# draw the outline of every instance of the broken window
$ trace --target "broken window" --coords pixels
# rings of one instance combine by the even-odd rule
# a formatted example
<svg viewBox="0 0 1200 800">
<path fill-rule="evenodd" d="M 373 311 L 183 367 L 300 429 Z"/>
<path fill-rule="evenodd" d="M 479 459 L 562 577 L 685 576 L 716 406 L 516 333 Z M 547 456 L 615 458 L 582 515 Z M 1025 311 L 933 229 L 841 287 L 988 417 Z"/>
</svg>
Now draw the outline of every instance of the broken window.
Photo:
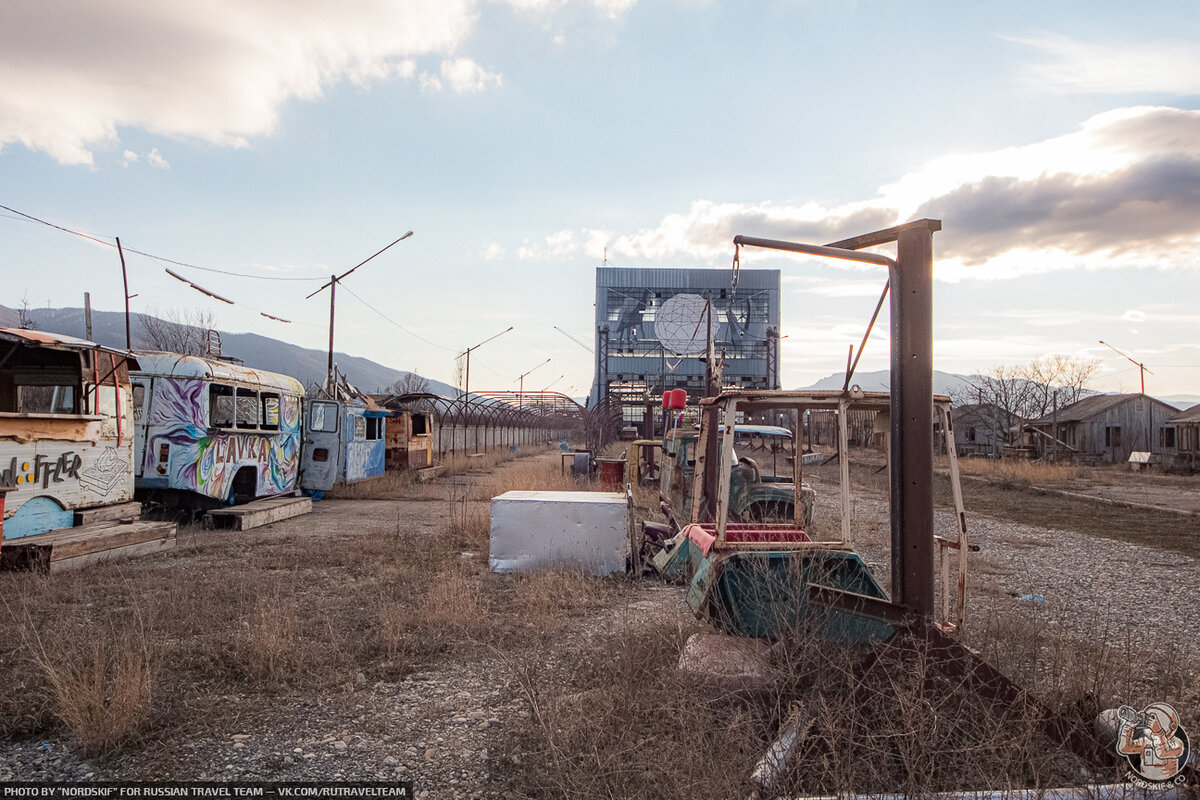
<svg viewBox="0 0 1200 800">
<path fill-rule="evenodd" d="M 261 407 L 258 392 L 240 388 L 236 392 L 236 427 L 240 429 L 253 429 L 258 427 L 261 421 Z"/>
<path fill-rule="evenodd" d="M 234 392 L 233 387 L 217 384 L 211 384 L 209 390 L 209 422 L 211 427 L 224 428 L 233 427 L 234 407 Z"/>
<path fill-rule="evenodd" d="M 74 387 L 69 385 L 18 385 L 17 390 L 17 412 L 27 414 L 70 414 L 75 413 L 75 396 Z"/>
<path fill-rule="evenodd" d="M 1164 427 L 1159 430 L 1160 447 L 1174 449 L 1176 439 L 1174 427 Z"/>
<path fill-rule="evenodd" d="M 138 383 L 132 383 L 132 401 L 134 418 L 135 422 L 141 421 L 144 411 L 146 388 L 144 384 Z"/>
<path fill-rule="evenodd" d="M 315 432 L 337 432 L 337 407 L 334 403 L 315 402 L 310 405 L 309 420 L 309 430 Z"/>
</svg>

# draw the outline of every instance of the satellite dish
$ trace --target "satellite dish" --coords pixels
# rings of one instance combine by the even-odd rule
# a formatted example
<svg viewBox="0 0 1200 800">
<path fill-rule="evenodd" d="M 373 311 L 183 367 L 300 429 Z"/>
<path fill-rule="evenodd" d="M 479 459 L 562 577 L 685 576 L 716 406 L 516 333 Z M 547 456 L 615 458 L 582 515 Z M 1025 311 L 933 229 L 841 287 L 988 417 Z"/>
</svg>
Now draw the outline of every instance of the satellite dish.
<svg viewBox="0 0 1200 800">
<path fill-rule="evenodd" d="M 715 314 L 709 314 L 706 299 L 696 294 L 682 293 L 671 297 L 660 307 L 655 315 L 654 326 L 655 336 L 666 350 L 680 356 L 701 354 L 705 351 L 709 334 L 714 341 L 717 337 L 718 323 Z"/>
</svg>

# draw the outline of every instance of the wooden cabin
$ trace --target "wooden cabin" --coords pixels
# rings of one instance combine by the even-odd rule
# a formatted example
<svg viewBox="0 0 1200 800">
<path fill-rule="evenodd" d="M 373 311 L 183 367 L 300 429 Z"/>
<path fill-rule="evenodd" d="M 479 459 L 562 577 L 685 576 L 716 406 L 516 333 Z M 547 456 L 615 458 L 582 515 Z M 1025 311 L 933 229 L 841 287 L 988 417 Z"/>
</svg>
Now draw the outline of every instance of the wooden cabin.
<svg viewBox="0 0 1200 800">
<path fill-rule="evenodd" d="M 1191 471 L 1200 470 L 1200 404 L 1196 404 L 1168 419 L 1166 424 L 1160 431 L 1160 451 L 1165 465 L 1170 468 Z"/>
<path fill-rule="evenodd" d="M 1009 413 L 996 404 L 984 403 L 958 406 L 953 408 L 955 443 L 956 452 L 960 457 L 967 456 L 998 458 L 1003 455 L 1004 447 L 1012 441 L 1019 431 L 1023 421 L 1019 416 Z"/>
<path fill-rule="evenodd" d="M 1092 395 L 1027 424 L 1033 435 L 1031 445 L 1040 459 L 1057 450 L 1058 459 L 1071 458 L 1084 461 L 1125 462 L 1133 452 L 1159 452 L 1160 432 L 1179 411 L 1173 406 L 1153 397 L 1138 393 Z"/>
</svg>

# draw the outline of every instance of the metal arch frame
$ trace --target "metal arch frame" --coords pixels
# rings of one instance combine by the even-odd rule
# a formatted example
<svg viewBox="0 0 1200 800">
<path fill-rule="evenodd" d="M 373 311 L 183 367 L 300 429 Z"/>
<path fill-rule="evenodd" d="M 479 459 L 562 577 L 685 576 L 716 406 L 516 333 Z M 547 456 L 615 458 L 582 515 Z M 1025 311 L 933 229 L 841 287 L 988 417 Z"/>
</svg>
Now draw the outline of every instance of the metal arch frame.
<svg viewBox="0 0 1200 800">
<path fill-rule="evenodd" d="M 907 612 L 928 620 L 935 615 L 933 480 L 933 444 L 931 420 L 933 416 L 932 367 L 932 236 L 943 227 L 940 220 L 924 219 L 824 245 L 815 245 L 741 236 L 734 238 L 734 246 L 748 246 L 850 260 L 887 267 L 891 284 L 890 305 L 891 358 L 890 453 L 891 542 L 893 601 Z M 897 246 L 896 259 L 858 250 L 894 242 Z"/>
</svg>

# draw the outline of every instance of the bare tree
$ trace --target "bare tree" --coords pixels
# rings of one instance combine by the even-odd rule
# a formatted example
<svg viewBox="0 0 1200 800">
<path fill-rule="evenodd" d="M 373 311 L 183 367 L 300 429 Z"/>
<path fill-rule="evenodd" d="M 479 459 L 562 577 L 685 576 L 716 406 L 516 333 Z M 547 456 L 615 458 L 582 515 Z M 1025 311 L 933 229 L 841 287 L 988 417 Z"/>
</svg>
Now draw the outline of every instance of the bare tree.
<svg viewBox="0 0 1200 800">
<path fill-rule="evenodd" d="M 205 356 L 213 354 L 214 317 L 210 311 L 195 309 L 176 310 L 172 309 L 165 313 L 165 319 L 157 316 L 157 309 L 150 315 L 144 314 L 140 316 L 141 337 L 146 348 L 188 355 L 196 355 Z"/>
<path fill-rule="evenodd" d="M 1006 441 L 1012 439 L 1014 429 L 1021 421 L 1039 418 L 1051 412 L 1056 403 L 1060 407 L 1073 403 L 1091 393 L 1090 384 L 1099 369 L 1099 361 L 1076 359 L 1064 356 L 1045 356 L 1024 365 L 999 365 L 988 372 L 970 377 L 968 383 L 951 389 L 951 398 L 955 405 L 991 405 L 1004 423 Z"/>
<path fill-rule="evenodd" d="M 22 306 L 17 310 L 18 318 L 18 326 L 20 329 L 33 330 L 38 328 L 37 324 L 33 319 L 27 295 L 22 298 Z"/>
<path fill-rule="evenodd" d="M 403 377 L 393 383 L 387 390 L 390 394 L 399 395 L 413 393 L 423 393 L 428 392 L 430 388 L 430 384 L 429 380 L 413 372 L 406 372 Z"/>
</svg>

